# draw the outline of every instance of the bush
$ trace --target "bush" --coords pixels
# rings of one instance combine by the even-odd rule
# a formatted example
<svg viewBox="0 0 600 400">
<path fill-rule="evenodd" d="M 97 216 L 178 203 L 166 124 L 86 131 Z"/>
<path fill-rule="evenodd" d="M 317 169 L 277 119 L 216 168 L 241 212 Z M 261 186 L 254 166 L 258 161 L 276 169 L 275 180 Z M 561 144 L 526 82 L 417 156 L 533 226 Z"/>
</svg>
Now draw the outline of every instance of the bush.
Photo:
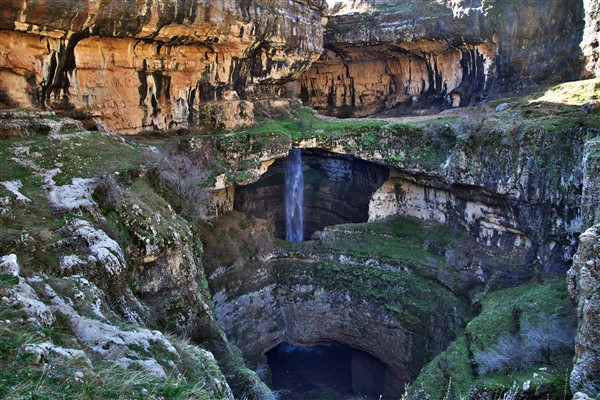
<svg viewBox="0 0 600 400">
<path fill-rule="evenodd" d="M 543 361 L 550 364 L 552 355 L 562 354 L 574 347 L 575 329 L 572 323 L 568 319 L 555 316 L 548 318 L 543 314 L 541 320 L 546 322 L 539 323 L 535 325 L 531 324 L 527 321 L 524 323 L 522 336 L 523 340 L 534 354 L 533 355 L 536 361 Z"/>
<path fill-rule="evenodd" d="M 146 162 L 146 166 L 152 178 L 154 184 L 174 208 L 184 217 L 192 221 L 207 220 L 209 213 L 211 195 L 210 188 L 205 186 L 209 174 L 202 166 L 196 164 L 184 154 L 180 154 L 166 146 L 162 152 Z"/>
<path fill-rule="evenodd" d="M 107 211 L 116 211 L 121 203 L 122 201 L 123 189 L 114 174 L 110 174 L 99 178 L 97 185 L 94 192 L 94 196 L 98 201 L 101 208 Z"/>
<path fill-rule="evenodd" d="M 474 354 L 474 359 L 478 366 L 478 370 L 481 375 L 493 372 L 512 371 L 518 370 L 537 362 L 543 362 L 551 364 L 553 356 L 570 352 L 574 347 L 575 328 L 572 319 L 556 316 L 548 317 L 542 314 L 539 323 L 535 324 L 525 321 L 520 332 L 514 334 L 501 336 L 496 345 L 485 351 L 479 351 Z"/>
</svg>

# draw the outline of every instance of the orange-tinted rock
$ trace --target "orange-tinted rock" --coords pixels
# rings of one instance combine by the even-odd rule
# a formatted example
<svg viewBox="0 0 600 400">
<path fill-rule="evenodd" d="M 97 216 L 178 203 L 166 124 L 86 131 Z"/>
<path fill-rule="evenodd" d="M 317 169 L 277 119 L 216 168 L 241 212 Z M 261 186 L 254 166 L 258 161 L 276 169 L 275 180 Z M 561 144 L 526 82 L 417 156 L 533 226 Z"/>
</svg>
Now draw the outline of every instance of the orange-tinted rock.
<svg viewBox="0 0 600 400">
<path fill-rule="evenodd" d="M 9 106 L 28 107 L 73 108 L 88 111 L 113 129 L 123 132 L 134 132 L 146 128 L 165 129 L 206 123 L 231 128 L 253 123 L 252 107 L 238 100 L 216 107 L 208 105 L 224 99 L 223 93 L 235 91 L 242 101 L 273 92 L 272 86 L 295 78 L 317 59 L 322 49 L 321 5 L 310 0 L 290 3 L 281 0 L 247 1 L 223 1 L 207 5 L 185 0 L 149 0 L 63 1 L 60 8 L 50 1 L 29 2 L 14 0 L 3 6 L 0 18 L 0 101 Z M 206 112 L 207 105 L 214 112 L 230 110 L 222 115 Z"/>
<path fill-rule="evenodd" d="M 355 3 L 349 8 L 338 7 L 329 11 L 335 14 L 329 17 L 325 33 L 325 53 L 300 79 L 294 91 L 304 102 L 328 113 L 340 116 L 364 116 L 395 107 L 403 107 L 407 110 L 432 106 L 451 107 L 468 105 L 486 98 L 493 91 L 511 91 L 536 83 L 565 80 L 577 77 L 580 70 L 578 63 L 579 44 L 583 28 L 584 9 L 581 1 L 548 0 L 505 2 L 466 0 L 405 2 L 393 0 L 387 2 L 370 0 Z M 351 13 L 355 9 L 364 13 Z"/>
</svg>

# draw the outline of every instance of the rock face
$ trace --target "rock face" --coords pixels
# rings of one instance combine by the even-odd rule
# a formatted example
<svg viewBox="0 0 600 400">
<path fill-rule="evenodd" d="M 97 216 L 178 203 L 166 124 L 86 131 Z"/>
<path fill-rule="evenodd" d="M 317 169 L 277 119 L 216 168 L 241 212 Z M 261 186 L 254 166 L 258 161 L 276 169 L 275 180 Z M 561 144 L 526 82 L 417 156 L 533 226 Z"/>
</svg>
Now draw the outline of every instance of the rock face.
<svg viewBox="0 0 600 400">
<path fill-rule="evenodd" d="M 396 398 L 404 391 L 404 383 L 414 379 L 422 366 L 447 345 L 469 313 L 466 301 L 434 279 L 420 276 L 430 268 L 444 275 L 443 266 L 435 263 L 435 254 L 423 262 L 429 266 L 422 271 L 410 260 L 389 259 L 399 246 L 392 250 L 384 244 L 382 253 L 375 249 L 361 255 L 354 252 L 356 246 L 366 250 L 364 241 L 356 237 L 395 241 L 391 233 L 360 233 L 351 226 L 327 227 L 319 243 L 302 243 L 299 248 L 289 249 L 273 245 L 267 221 L 251 218 L 234 211 L 218 220 L 211 230 L 202 235 L 207 242 L 204 262 L 215 303 L 215 314 L 231 340 L 238 346 L 252 367 L 266 362 L 265 353 L 283 342 L 304 346 L 343 344 L 367 353 L 385 365 L 377 393 Z"/>
<path fill-rule="evenodd" d="M 585 70 L 589 75 L 600 77 L 600 0 L 584 0 L 585 12 L 585 28 L 581 45 L 583 53 L 586 59 Z"/>
<path fill-rule="evenodd" d="M 319 60 L 291 88 L 304 102 L 325 112 L 347 117 L 351 115 L 361 116 L 396 107 L 422 107 L 434 104 L 441 106 L 465 106 L 484 98 L 490 91 L 519 89 L 530 84 L 574 78 L 578 72 L 577 59 L 583 26 L 583 5 L 580 1 L 542 0 L 522 2 L 471 1 L 462 0 L 450 2 L 422 1 L 418 2 L 378 1 L 360 3 L 368 12 L 346 14 L 341 10 L 329 17 L 325 33 L 325 51 Z"/>
<path fill-rule="evenodd" d="M 367 222 L 369 215 L 369 202 L 374 192 L 388 179 L 388 168 L 352 157 L 313 149 L 304 149 L 302 153 L 305 186 L 304 213 L 304 237 L 309 239 L 315 231 L 321 230 L 326 226 L 347 223 Z M 285 159 L 279 159 L 273 163 L 259 181 L 253 184 L 239 187 L 236 191 L 234 209 L 241 211 L 253 216 L 274 221 L 276 237 L 285 238 L 285 210 L 282 206 L 285 202 Z"/>
<path fill-rule="evenodd" d="M 597 178 L 600 173 L 600 141 L 594 140 L 587 142 L 585 145 L 583 163 L 583 172 L 582 209 L 582 213 L 584 220 L 585 227 L 590 227 L 600 221 L 600 182 Z"/>
<path fill-rule="evenodd" d="M 568 283 L 570 295 L 576 306 L 578 317 L 578 329 L 575 347 L 576 353 L 573 370 L 570 377 L 571 390 L 573 393 L 582 392 L 596 399 L 600 392 L 597 379 L 600 374 L 600 349 L 598 345 L 600 340 L 600 225 L 595 225 L 580 236 L 580 244 L 577 252 L 573 260 L 573 265 L 568 274 Z"/>
<path fill-rule="evenodd" d="M 268 160 L 270 150 L 276 159 L 286 154 L 285 147 L 318 148 L 352 156 L 389 168 L 389 177 L 373 193 L 368 201 L 368 221 L 376 221 L 398 215 L 446 224 L 460 231 L 467 230 L 482 244 L 511 251 L 516 249 L 526 254 L 523 262 L 552 273 L 565 272 L 575 251 L 577 238 L 582 228 L 581 202 L 584 173 L 582 166 L 586 129 L 568 128 L 559 135 L 549 135 L 542 130 L 527 128 L 519 134 L 519 138 L 501 130 L 468 133 L 470 128 L 462 126 L 441 126 L 423 129 L 389 125 L 381 127 L 376 135 L 370 132 L 338 137 L 322 136 L 304 140 L 287 140 L 277 137 L 263 137 L 257 152 L 258 141 L 250 140 L 236 148 L 220 148 L 225 157 L 232 160 L 233 165 L 240 166 L 255 152 L 260 155 L 260 160 Z M 231 193 L 238 208 L 258 217 L 270 217 L 277 227 L 283 213 L 283 201 L 277 205 L 276 198 L 282 199 L 282 190 L 273 189 L 278 183 L 265 177 L 249 189 L 239 187 Z M 588 155 L 587 180 L 593 184 L 586 186 L 586 196 L 594 199 L 594 158 Z M 255 194 L 265 206 L 258 212 L 242 205 L 252 203 Z M 247 170 L 253 181 L 258 181 L 262 164 Z M 328 197 L 343 196 L 339 193 Z M 596 207 L 591 200 L 590 207 Z M 374 183 L 381 180 L 370 179 Z"/>
<path fill-rule="evenodd" d="M 206 5 L 184 0 L 151 0 L 134 2 L 114 0 L 100 3 L 93 1 L 64 1 L 58 7 L 52 2 L 28 2 L 20 0 L 4 4 L 0 19 L 0 101 L 4 106 L 25 107 L 42 107 L 83 110 L 100 119 L 111 128 L 123 132 L 156 128 L 160 129 L 182 127 L 204 123 L 230 128 L 251 124 L 253 120 L 253 104 L 248 100 L 277 91 L 273 85 L 295 78 L 320 55 L 322 48 L 321 8 L 318 2 L 307 1 L 290 3 L 279 0 L 259 2 L 233 1 Z"/>
</svg>

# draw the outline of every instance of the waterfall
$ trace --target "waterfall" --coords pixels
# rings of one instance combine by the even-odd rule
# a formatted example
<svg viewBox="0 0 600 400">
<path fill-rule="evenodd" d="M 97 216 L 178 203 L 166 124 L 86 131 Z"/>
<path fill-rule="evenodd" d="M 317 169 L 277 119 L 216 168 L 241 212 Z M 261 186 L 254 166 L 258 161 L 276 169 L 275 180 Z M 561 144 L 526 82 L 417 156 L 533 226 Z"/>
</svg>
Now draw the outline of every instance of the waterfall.
<svg viewBox="0 0 600 400">
<path fill-rule="evenodd" d="M 293 148 L 286 159 L 285 174 L 285 195 L 286 217 L 286 240 L 292 242 L 303 242 L 303 222 L 304 182 L 302 166 L 301 150 Z"/>
</svg>

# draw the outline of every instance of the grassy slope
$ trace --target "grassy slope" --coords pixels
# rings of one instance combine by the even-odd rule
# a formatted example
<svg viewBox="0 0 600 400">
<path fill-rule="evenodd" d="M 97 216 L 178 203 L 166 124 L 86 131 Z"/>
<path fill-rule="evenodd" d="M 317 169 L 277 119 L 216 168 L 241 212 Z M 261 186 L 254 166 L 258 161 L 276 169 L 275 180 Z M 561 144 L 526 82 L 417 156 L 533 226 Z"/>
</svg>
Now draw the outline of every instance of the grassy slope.
<svg viewBox="0 0 600 400">
<path fill-rule="evenodd" d="M 178 367 L 184 374 L 173 373 L 166 379 L 159 379 L 142 370 L 121 368 L 91 355 L 91 367 L 81 360 L 50 359 L 46 362 L 39 362 L 33 356 L 22 353 L 23 345 L 50 341 L 55 345 L 78 349 L 83 349 L 73 337 L 68 320 L 59 318 L 51 327 L 42 327 L 28 320 L 27 314 L 17 306 L 3 306 L 0 311 L 0 398 L 23 398 L 56 399 L 96 398 L 100 399 L 157 397 L 164 398 L 193 398 L 209 400 L 215 398 L 206 389 L 205 384 L 221 374 L 214 360 L 204 359 L 194 346 L 176 338 L 170 339 L 182 354 L 188 354 L 185 359 L 177 360 Z M 23 277 L 35 274 L 61 276 L 57 263 L 61 248 L 55 244 L 63 238 L 57 231 L 69 219 L 76 216 L 53 214 L 42 188 L 44 170 L 60 167 L 62 172 L 54 177 L 57 184 L 69 184 L 72 178 L 91 177 L 114 173 L 127 175 L 137 171 L 149 152 L 142 147 L 124 143 L 117 137 L 93 133 L 58 141 L 41 134 L 0 139 L 0 181 L 20 180 L 23 184 L 20 192 L 31 199 L 31 203 L 12 202 L 9 207 L 10 213 L 0 216 L 0 255 L 17 253 Z M 157 203 L 166 208 L 166 203 L 146 182 L 134 181 L 131 190 L 132 196 L 137 196 L 152 216 Z M 13 160 L 17 147 L 27 147 L 31 156 L 21 157 L 35 162 L 35 167 L 23 167 Z M 0 274 L 0 294 L 5 297 L 18 279 Z M 113 231 L 125 237 L 115 237 L 123 246 L 131 239 L 108 214 L 108 226 L 112 225 Z M 134 328 L 118 318 L 112 322 L 129 330 Z M 0 185 L 0 197 L 15 197 Z M 62 278 L 57 278 L 54 283 L 60 286 L 68 283 Z M 75 374 L 83 371 L 84 378 L 79 378 Z M 76 218 L 90 219 L 87 214 Z"/>
<path fill-rule="evenodd" d="M 525 381 L 531 381 L 533 388 L 543 385 L 550 387 L 551 398 L 563 398 L 566 375 L 572 366 L 571 355 L 554 358 L 552 365 L 540 364 L 529 366 L 519 371 L 514 371 L 509 374 L 503 373 L 494 373 L 476 377 L 473 372 L 469 357 L 472 352 L 489 348 L 497 343 L 498 338 L 509 333 L 513 312 L 516 306 L 522 311 L 521 321 L 539 322 L 539 315 L 557 315 L 574 317 L 574 311 L 569 299 L 564 278 L 560 277 L 541 283 L 535 283 L 493 292 L 481 297 L 483 307 L 481 313 L 468 324 L 464 333 L 442 353 L 430 362 L 423 370 L 411 387 L 413 393 L 421 390 L 430 395 L 431 400 L 444 399 L 450 382 L 452 398 L 466 397 L 471 386 L 500 395 L 514 386 L 521 387 Z M 541 366 L 549 369 L 544 372 L 540 371 Z"/>
</svg>

